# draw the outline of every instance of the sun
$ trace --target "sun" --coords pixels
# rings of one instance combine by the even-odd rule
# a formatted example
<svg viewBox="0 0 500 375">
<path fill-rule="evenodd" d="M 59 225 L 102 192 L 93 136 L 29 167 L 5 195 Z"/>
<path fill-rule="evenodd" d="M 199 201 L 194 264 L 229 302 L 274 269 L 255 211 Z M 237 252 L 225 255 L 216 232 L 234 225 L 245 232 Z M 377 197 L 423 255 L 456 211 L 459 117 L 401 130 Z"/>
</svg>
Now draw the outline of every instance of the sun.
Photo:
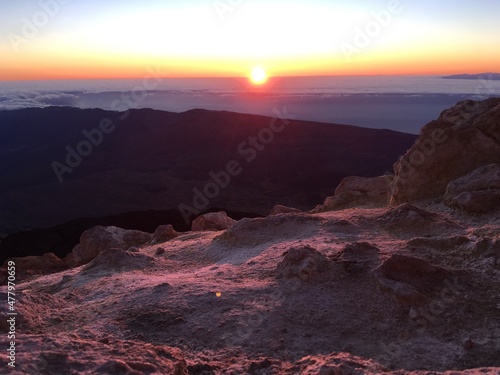
<svg viewBox="0 0 500 375">
<path fill-rule="evenodd" d="M 250 79 L 253 84 L 257 85 L 261 85 L 265 83 L 267 81 L 268 77 L 264 69 L 260 66 L 257 66 L 252 69 L 250 76 Z"/>
</svg>

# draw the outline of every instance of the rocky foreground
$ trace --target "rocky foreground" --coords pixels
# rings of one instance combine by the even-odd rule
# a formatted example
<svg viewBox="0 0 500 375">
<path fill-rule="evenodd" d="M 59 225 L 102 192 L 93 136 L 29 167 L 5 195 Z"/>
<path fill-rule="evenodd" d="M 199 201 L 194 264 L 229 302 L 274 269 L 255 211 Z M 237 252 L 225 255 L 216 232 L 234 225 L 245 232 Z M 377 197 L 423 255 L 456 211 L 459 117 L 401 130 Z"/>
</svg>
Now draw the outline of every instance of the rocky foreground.
<svg viewBox="0 0 500 375">
<path fill-rule="evenodd" d="M 415 146 L 395 164 L 395 175 L 372 179 L 346 178 L 329 199 L 309 213 L 277 205 L 268 217 L 235 221 L 222 213 L 204 215 L 194 222 L 192 231 L 178 234 L 169 226 L 162 226 L 153 234 L 99 226 L 84 233 L 78 246 L 63 261 L 53 255 L 15 259 L 19 280 L 17 288 L 16 366 L 9 374 L 319 374 L 500 374 L 500 124 L 500 99 L 480 103 L 463 102 L 445 113 L 425 128 Z M 445 148 L 455 155 L 457 166 L 439 163 Z M 476 148 L 464 156 L 462 144 L 477 140 Z M 0 347 L 9 348 L 6 334 L 0 338 Z M 6 287 L 1 288 L 1 300 L 7 300 Z M 6 351 L 1 351 L 2 362 L 9 363 Z M 0 324 L 7 330 L 6 316 L 1 317 Z"/>
</svg>

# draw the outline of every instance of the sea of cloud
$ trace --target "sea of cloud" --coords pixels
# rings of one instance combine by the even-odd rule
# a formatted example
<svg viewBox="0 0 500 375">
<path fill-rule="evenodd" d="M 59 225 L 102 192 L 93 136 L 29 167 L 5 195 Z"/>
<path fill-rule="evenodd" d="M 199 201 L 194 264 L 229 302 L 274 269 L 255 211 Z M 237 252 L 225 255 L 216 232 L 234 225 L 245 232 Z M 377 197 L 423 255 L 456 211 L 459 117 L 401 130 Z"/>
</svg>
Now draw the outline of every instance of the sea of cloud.
<svg viewBox="0 0 500 375">
<path fill-rule="evenodd" d="M 135 108 L 147 108 L 175 112 L 181 112 L 197 108 L 273 116 L 273 109 L 285 107 L 300 120 L 353 125 L 371 128 L 379 128 L 418 134 L 422 126 L 439 116 L 442 111 L 466 98 L 477 99 L 500 95 L 500 81 L 488 80 L 452 80 L 434 77 L 298 77 L 270 80 L 264 87 L 252 87 L 245 78 L 179 79 L 155 77 L 147 77 L 148 86 L 143 80 L 48 81 L 0 82 L 0 110 L 13 110 L 25 108 L 40 108 L 52 106 L 69 106 L 79 108 L 100 108 L 105 110 L 122 111 Z"/>
</svg>

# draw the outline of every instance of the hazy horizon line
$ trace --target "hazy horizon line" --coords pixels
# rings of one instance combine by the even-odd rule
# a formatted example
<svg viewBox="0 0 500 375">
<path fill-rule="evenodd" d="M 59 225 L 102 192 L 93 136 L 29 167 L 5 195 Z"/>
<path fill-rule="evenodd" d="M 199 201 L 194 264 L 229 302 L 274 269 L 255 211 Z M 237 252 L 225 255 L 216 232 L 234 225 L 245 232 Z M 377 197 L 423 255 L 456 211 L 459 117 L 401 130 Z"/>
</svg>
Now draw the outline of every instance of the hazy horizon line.
<svg viewBox="0 0 500 375">
<path fill-rule="evenodd" d="M 313 75 L 282 75 L 269 76 L 269 80 L 280 78 L 319 78 L 323 77 L 327 78 L 336 77 L 441 77 L 457 75 L 477 75 L 500 74 L 496 72 L 483 72 L 473 73 L 464 72 L 460 73 L 423 74 L 414 73 L 412 74 L 349 74 L 335 74 L 327 75 L 323 74 Z M 54 81 L 91 81 L 134 80 L 144 79 L 144 77 L 106 77 L 84 78 L 48 78 L 26 79 L 2 79 L 0 82 L 31 82 Z M 248 79 L 248 76 L 170 76 L 166 75 L 157 78 L 164 79 Z"/>
</svg>

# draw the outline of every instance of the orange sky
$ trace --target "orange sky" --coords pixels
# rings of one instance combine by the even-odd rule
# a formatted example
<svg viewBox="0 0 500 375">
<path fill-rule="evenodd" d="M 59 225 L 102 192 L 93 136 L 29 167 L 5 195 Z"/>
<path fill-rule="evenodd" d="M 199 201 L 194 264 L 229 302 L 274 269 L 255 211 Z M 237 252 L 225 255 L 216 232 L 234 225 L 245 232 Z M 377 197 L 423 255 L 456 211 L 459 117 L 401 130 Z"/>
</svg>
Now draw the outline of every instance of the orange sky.
<svg viewBox="0 0 500 375">
<path fill-rule="evenodd" d="M 428 5 L 426 1 L 416 5 L 397 3 L 358 1 L 352 5 L 334 6 L 329 2 L 318 0 L 290 2 L 286 8 L 280 1 L 259 1 L 245 2 L 224 12 L 205 2 L 195 1 L 188 6 L 181 4 L 143 7 L 127 0 L 114 7 L 102 8 L 99 2 L 76 0 L 65 5 L 59 5 L 51 11 L 40 9 L 38 4 L 18 6 L 0 16 L 0 31 L 5 37 L 0 40 L 0 80 L 116 78 L 140 78 L 147 74 L 148 69 L 159 68 L 167 77 L 247 76 L 255 65 L 261 65 L 270 76 L 319 75 L 420 74 L 480 73 L 500 70 L 500 49 L 495 48 L 500 30 L 492 9 L 483 9 L 485 19 L 475 20 L 470 13 L 480 11 L 462 5 L 463 9 L 451 11 L 435 7 L 434 13 L 426 13 Z M 447 12 L 448 19 L 440 19 L 440 11 Z"/>
</svg>

